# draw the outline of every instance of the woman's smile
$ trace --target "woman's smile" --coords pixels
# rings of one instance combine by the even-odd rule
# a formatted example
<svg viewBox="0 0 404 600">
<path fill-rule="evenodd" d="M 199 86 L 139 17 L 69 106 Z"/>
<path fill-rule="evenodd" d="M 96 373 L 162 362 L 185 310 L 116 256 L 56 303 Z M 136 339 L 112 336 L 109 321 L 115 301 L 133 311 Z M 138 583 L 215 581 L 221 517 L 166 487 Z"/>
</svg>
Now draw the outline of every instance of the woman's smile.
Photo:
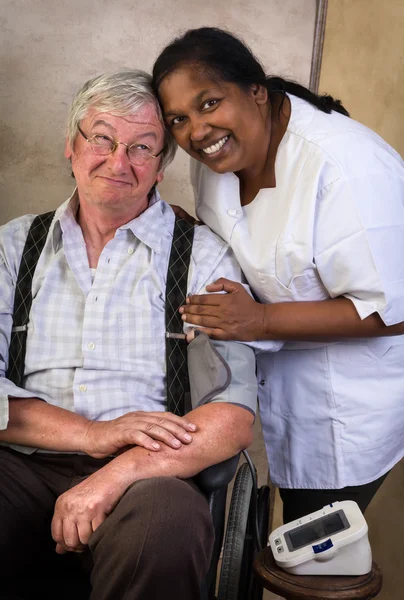
<svg viewBox="0 0 404 600">
<path fill-rule="evenodd" d="M 206 147 L 201 149 L 201 153 L 202 152 L 212 157 L 218 154 L 220 151 L 224 146 L 228 140 L 230 136 L 228 135 Z"/>
</svg>

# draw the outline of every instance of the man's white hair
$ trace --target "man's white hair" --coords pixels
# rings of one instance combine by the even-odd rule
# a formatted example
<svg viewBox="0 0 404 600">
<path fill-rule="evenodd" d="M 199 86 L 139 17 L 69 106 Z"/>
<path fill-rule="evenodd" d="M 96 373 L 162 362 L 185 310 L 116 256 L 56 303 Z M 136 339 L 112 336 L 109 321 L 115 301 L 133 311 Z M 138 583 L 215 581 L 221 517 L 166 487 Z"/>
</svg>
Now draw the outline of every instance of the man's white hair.
<svg viewBox="0 0 404 600">
<path fill-rule="evenodd" d="M 126 116 L 133 115 L 145 106 L 152 104 L 161 123 L 164 133 L 164 149 L 161 156 L 160 170 L 166 168 L 174 158 L 177 147 L 175 140 L 166 129 L 160 107 L 153 92 L 151 75 L 141 70 L 128 70 L 106 73 L 95 77 L 86 82 L 76 95 L 71 105 L 68 117 L 67 128 L 67 137 L 72 148 L 76 137 L 80 121 L 85 118 L 89 110 L 93 108 L 101 112 L 107 112 L 120 116 Z"/>
</svg>

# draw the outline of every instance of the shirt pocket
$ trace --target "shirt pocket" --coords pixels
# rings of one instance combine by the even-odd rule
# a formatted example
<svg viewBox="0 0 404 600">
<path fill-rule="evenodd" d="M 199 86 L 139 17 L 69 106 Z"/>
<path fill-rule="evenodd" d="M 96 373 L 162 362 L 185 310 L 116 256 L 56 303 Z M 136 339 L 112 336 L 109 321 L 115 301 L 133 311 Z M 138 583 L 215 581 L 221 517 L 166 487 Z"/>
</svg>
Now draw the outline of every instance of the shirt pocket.
<svg viewBox="0 0 404 600">
<path fill-rule="evenodd" d="M 326 289 L 322 283 L 317 273 L 314 269 L 310 269 L 303 272 L 304 273 L 294 275 L 290 282 L 286 287 L 276 276 L 262 272 L 258 272 L 258 278 L 261 289 L 261 298 L 269 303 L 291 301 L 308 301 L 329 299 L 329 295 Z"/>
</svg>

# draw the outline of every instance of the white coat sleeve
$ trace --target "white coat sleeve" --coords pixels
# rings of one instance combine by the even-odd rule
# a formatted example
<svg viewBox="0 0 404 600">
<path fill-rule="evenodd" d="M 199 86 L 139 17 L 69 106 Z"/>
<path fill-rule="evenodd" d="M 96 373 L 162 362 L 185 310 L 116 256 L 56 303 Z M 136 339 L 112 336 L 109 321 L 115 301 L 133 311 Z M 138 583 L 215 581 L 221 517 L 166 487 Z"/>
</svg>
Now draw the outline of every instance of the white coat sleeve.
<svg viewBox="0 0 404 600">
<path fill-rule="evenodd" d="M 404 169 L 399 157 L 394 167 L 391 163 L 387 166 L 376 160 L 366 171 L 359 173 L 357 177 L 339 178 L 322 190 L 318 198 L 314 242 L 314 259 L 320 276 L 331 297 L 345 296 L 352 301 L 362 320 L 376 311 L 387 326 L 404 322 Z"/>
</svg>

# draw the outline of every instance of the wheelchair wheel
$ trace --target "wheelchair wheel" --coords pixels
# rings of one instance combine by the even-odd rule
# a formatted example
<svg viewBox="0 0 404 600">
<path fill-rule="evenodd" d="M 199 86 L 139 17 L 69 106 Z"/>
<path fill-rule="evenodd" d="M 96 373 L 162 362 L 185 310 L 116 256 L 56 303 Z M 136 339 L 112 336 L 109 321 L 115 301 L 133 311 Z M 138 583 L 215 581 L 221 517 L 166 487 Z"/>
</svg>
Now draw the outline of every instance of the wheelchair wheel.
<svg viewBox="0 0 404 600">
<path fill-rule="evenodd" d="M 244 591 L 240 589 L 240 585 L 245 578 L 242 574 L 243 568 L 243 556 L 245 553 L 246 534 L 252 496 L 253 484 L 251 473 L 248 464 L 244 462 L 239 469 L 235 481 L 230 506 L 223 551 L 222 565 L 219 579 L 218 600 L 237 600 L 240 598 L 246 598 Z"/>
<path fill-rule="evenodd" d="M 265 548 L 267 544 L 269 529 L 270 488 L 266 485 L 263 485 L 258 491 L 258 505 L 257 509 L 258 515 L 258 530 L 261 548 Z M 252 572 L 250 574 L 250 590 L 248 596 L 248 600 L 262 600 L 263 596 L 263 586 L 254 576 Z"/>
<path fill-rule="evenodd" d="M 260 544 L 263 549 L 268 545 L 269 524 L 270 495 L 270 489 L 266 484 L 259 489 L 258 494 L 258 525 L 260 540 Z"/>
</svg>

